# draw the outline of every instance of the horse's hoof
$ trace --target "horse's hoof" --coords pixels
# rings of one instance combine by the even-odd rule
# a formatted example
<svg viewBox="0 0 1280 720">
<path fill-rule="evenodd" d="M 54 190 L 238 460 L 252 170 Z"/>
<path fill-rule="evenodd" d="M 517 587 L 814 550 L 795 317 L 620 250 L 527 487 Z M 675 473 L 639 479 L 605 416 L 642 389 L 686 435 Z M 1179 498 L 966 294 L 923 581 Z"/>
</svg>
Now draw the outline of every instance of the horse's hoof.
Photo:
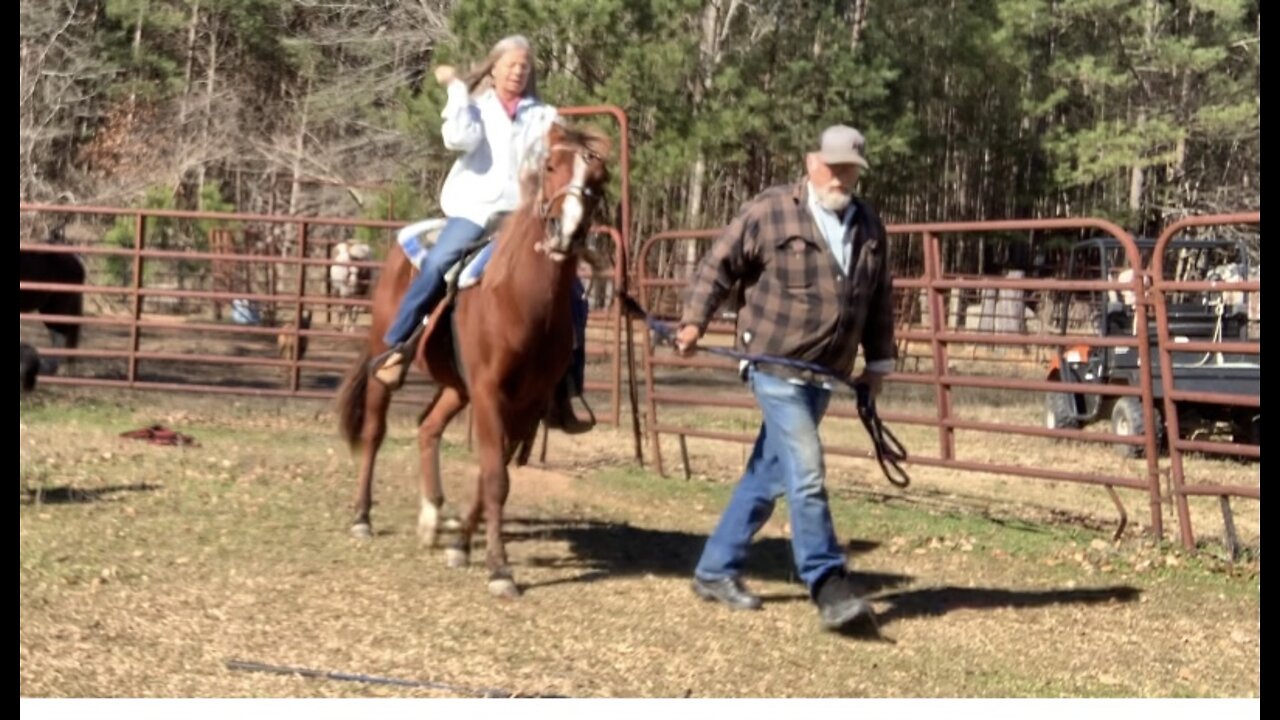
<svg viewBox="0 0 1280 720">
<path fill-rule="evenodd" d="M 373 537 L 372 529 L 370 524 L 366 522 L 354 524 L 350 529 L 350 534 L 353 538 L 365 540 L 370 539 Z"/>
<path fill-rule="evenodd" d="M 447 532 L 456 532 L 461 529 L 461 523 L 459 519 L 452 517 L 447 517 L 441 521 L 441 529 Z"/>
<path fill-rule="evenodd" d="M 459 569 L 467 567 L 469 563 L 468 553 L 460 549 L 451 547 L 445 549 L 445 558 L 446 566 L 453 569 Z"/>
<path fill-rule="evenodd" d="M 423 526 L 419 525 L 417 531 L 417 533 L 420 545 L 432 548 L 436 547 L 438 540 L 438 531 L 436 527 L 432 526 Z"/>
<path fill-rule="evenodd" d="M 513 579 L 505 577 L 500 578 L 495 578 L 488 581 L 488 591 L 493 597 L 505 599 L 514 599 L 520 597 L 520 591 Z"/>
</svg>

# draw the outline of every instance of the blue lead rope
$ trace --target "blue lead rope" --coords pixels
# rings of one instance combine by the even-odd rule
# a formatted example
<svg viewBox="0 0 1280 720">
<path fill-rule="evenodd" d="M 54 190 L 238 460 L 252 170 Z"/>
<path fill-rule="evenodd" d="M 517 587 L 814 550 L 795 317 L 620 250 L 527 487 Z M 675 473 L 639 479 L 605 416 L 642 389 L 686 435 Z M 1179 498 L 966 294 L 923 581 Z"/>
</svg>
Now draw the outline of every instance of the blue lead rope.
<svg viewBox="0 0 1280 720">
<path fill-rule="evenodd" d="M 752 364 L 765 364 L 782 366 L 810 372 L 818 376 L 831 378 L 853 390 L 856 396 L 858 414 L 872 441 L 876 458 L 887 480 L 897 488 L 907 488 L 911 479 L 900 464 L 907 460 L 908 455 L 906 449 L 891 431 L 885 427 L 878 414 L 869 386 L 814 363 L 790 358 L 742 353 L 730 348 L 700 346 L 697 348 L 708 353 Z M 649 313 L 633 298 L 622 294 L 623 306 L 629 314 L 643 318 L 647 325 L 661 340 L 674 347 L 676 331 L 672 325 L 659 320 Z"/>
</svg>

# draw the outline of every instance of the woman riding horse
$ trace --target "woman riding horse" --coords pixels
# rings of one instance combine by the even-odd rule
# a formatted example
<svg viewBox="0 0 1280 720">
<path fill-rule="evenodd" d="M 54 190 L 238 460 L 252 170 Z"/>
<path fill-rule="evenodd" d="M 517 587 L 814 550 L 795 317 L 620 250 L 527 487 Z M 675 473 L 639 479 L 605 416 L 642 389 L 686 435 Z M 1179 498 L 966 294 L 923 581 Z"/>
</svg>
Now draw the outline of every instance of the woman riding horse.
<svg viewBox="0 0 1280 720">
<path fill-rule="evenodd" d="M 573 130 L 553 121 L 543 136 L 531 136 L 517 193 L 519 204 L 501 220 L 489 269 L 478 284 L 459 292 L 451 308 L 438 308 L 424 340 L 413 340 L 421 325 L 415 300 L 406 298 L 412 283 L 427 283 L 429 292 L 419 291 L 419 298 L 439 292 L 439 279 L 414 279 L 413 265 L 400 244 L 392 246 L 373 291 L 372 326 L 368 346 L 347 375 L 337 399 L 341 433 L 352 446 L 362 450 L 352 535 L 371 538 L 372 481 L 376 455 L 385 436 L 392 389 L 402 383 L 406 367 L 420 357 L 437 388 L 418 425 L 422 480 L 418 535 L 425 544 L 436 546 L 444 497 L 440 473 L 440 442 L 449 421 L 470 404 L 480 470 L 475 498 L 446 557 L 451 567 L 466 565 L 472 536 L 482 518 L 486 524 L 486 562 L 490 571 L 489 592 L 507 598 L 518 594 L 501 535 L 503 510 L 509 489 L 507 465 L 514 459 L 523 464 L 540 422 L 546 420 L 558 380 L 566 377 L 574 360 L 576 332 L 585 313 L 574 312 L 582 297 L 576 267 L 608 181 L 608 142 L 598 134 Z M 384 354 L 383 334 L 399 343 Z M 392 376 L 369 382 L 382 369 Z M 451 310 L 452 324 L 438 320 Z M 458 176 L 467 178 L 471 171 L 464 168 Z"/>
<path fill-rule="evenodd" d="M 437 81 L 448 88 L 448 100 L 443 112 L 442 138 L 446 147 L 464 154 L 453 164 L 442 191 L 441 204 L 448 220 L 405 296 L 383 340 L 390 348 L 373 362 L 374 377 L 392 391 L 401 386 L 432 311 L 446 293 L 445 273 L 483 239 L 487 226 L 501 214 L 515 209 L 520 203 L 519 174 L 534 147 L 558 118 L 556 109 L 541 102 L 536 96 L 536 70 L 530 45 L 525 37 L 516 35 L 500 40 L 482 63 L 462 79 L 451 66 L 441 66 L 434 71 Z M 574 434 L 591 429 L 591 423 L 579 420 L 571 404 L 572 391 L 566 379 L 559 384 L 548 424 Z M 585 340 L 585 307 L 577 313 L 582 317 L 578 346 Z M 582 391 L 581 367 L 575 380 L 577 394 Z M 577 286 L 576 301 L 585 306 L 582 290 Z"/>
</svg>

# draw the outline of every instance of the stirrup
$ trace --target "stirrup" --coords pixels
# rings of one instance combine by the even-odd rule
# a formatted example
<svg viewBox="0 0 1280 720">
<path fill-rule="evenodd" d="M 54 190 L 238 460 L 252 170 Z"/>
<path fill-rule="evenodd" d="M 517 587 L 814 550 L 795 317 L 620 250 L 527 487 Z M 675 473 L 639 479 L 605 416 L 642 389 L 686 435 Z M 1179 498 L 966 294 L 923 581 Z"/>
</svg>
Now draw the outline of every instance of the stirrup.
<svg viewBox="0 0 1280 720">
<path fill-rule="evenodd" d="M 370 360 L 370 371 L 374 379 L 391 391 L 399 389 L 404 383 L 418 345 L 427 329 L 430 318 L 429 313 L 416 327 L 409 337 L 402 342 L 394 344 L 386 351 Z"/>
<path fill-rule="evenodd" d="M 584 420 L 579 417 L 573 405 L 573 393 L 558 390 L 551 403 L 545 421 L 549 429 L 556 429 L 570 435 L 583 434 L 593 429 L 597 423 L 594 413 L 587 402 L 584 395 L 578 395 L 587 411 L 589 419 Z"/>
</svg>

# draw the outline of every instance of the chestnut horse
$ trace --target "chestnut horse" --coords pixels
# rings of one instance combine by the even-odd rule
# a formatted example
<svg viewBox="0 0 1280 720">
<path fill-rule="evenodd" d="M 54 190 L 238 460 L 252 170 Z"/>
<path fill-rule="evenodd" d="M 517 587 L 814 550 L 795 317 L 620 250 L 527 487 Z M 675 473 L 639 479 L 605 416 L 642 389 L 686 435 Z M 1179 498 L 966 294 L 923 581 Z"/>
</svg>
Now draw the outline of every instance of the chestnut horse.
<svg viewBox="0 0 1280 720">
<path fill-rule="evenodd" d="M 483 516 L 486 523 L 486 557 L 490 592 L 499 598 L 519 595 L 502 540 L 503 509 L 509 490 L 507 466 L 520 448 L 519 462 L 524 463 L 553 391 L 570 366 L 574 336 L 571 308 L 571 287 L 577 273 L 577 259 L 608 180 L 608 142 L 600 135 L 554 124 L 533 159 L 537 163 L 522 175 L 522 205 L 501 223 L 495 241 L 497 245 L 481 282 L 438 306 L 415 353 L 414 366 L 425 369 L 438 388 L 425 409 L 418 433 L 422 470 L 421 503 L 417 530 L 422 543 L 437 545 L 444 496 L 440 478 L 440 441 L 449 422 L 470 403 L 479 471 L 475 501 L 461 522 L 456 540 L 445 552 L 449 567 L 464 567 L 469 561 L 471 538 Z M 379 382 L 369 382 L 369 361 L 387 348 L 382 339 L 415 270 L 397 244 L 386 259 L 373 294 L 372 324 L 366 349 L 347 375 L 337 399 L 341 433 L 351 446 L 362 450 L 352 535 L 371 537 L 370 515 L 375 457 L 385 435 L 390 394 Z"/>
</svg>

